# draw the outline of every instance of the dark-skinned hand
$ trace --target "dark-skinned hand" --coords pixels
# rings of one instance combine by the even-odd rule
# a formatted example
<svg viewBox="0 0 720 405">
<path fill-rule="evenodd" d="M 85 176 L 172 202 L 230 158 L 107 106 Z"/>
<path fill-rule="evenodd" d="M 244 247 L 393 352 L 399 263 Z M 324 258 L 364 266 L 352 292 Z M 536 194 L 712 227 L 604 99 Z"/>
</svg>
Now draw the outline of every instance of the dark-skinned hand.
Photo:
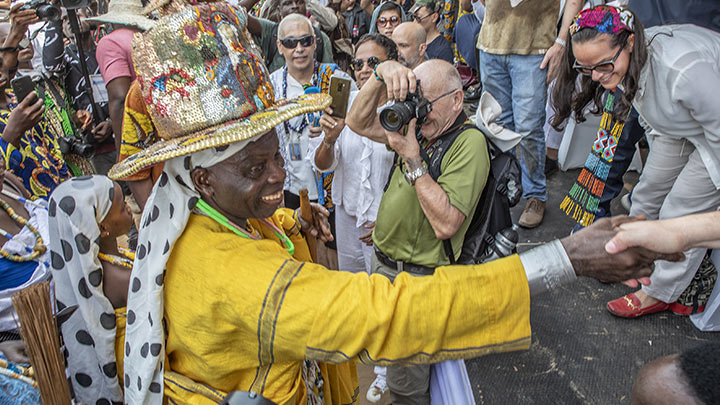
<svg viewBox="0 0 720 405">
<path fill-rule="evenodd" d="M 310 235 L 324 242 L 332 241 L 334 239 L 332 235 L 328 218 L 330 214 L 326 208 L 319 204 L 315 203 L 311 203 L 313 218 L 312 224 L 306 222 L 299 214 L 297 217 L 301 225 L 301 229 L 306 235 Z"/>
<path fill-rule="evenodd" d="M 113 133 L 112 122 L 107 120 L 102 122 L 93 128 L 91 132 L 92 132 L 95 142 L 100 143 L 105 142 Z"/>
<path fill-rule="evenodd" d="M 29 9 L 19 10 L 25 4 L 21 3 L 18 3 L 11 8 L 9 16 L 11 24 L 10 31 L 8 38 L 15 38 L 24 36 L 24 35 L 27 30 L 29 25 L 33 24 L 39 21 L 39 20 L 34 9 Z"/>
<path fill-rule="evenodd" d="M 561 240 L 577 275 L 594 278 L 603 282 L 621 282 L 626 280 L 637 279 L 649 276 L 652 272 L 655 260 L 680 261 L 684 259 L 682 252 L 669 254 L 653 252 L 643 248 L 632 248 L 620 253 L 613 255 L 606 253 L 604 245 L 617 234 L 617 228 L 624 223 L 636 221 L 641 219 L 625 216 L 616 216 L 611 218 L 604 218 L 597 221 L 592 225 Z"/>
<path fill-rule="evenodd" d="M 22 340 L 11 340 L 11 341 L 0 342 L 0 351 L 4 354 L 7 359 L 13 362 L 26 364 L 31 363 L 25 351 L 25 346 Z"/>
<path fill-rule="evenodd" d="M 42 119 L 44 110 L 44 101 L 36 96 L 36 92 L 32 91 L 13 109 L 8 118 L 5 129 L 2 136 L 7 142 L 16 145 L 18 140 L 25 132 L 29 130 Z"/>
</svg>

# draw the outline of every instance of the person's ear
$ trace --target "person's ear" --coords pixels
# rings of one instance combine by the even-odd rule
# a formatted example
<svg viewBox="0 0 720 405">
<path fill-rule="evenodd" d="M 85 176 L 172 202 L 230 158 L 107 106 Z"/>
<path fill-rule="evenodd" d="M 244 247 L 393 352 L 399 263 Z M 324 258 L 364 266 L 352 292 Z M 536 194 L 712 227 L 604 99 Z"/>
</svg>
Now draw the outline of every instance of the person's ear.
<svg viewBox="0 0 720 405">
<path fill-rule="evenodd" d="M 438 12 L 434 12 L 432 17 L 433 21 L 433 22 L 436 26 L 440 19 L 440 13 Z"/>
<path fill-rule="evenodd" d="M 634 48 L 635 34 L 634 36 L 634 33 L 628 37 L 627 44 L 629 52 L 632 53 Z"/>
<path fill-rule="evenodd" d="M 421 43 L 419 46 L 419 52 L 421 56 L 424 56 L 426 52 L 427 46 L 427 44 L 425 43 Z"/>
<path fill-rule="evenodd" d="M 211 198 L 214 194 L 214 188 L 211 182 L 210 176 L 211 178 L 212 174 L 205 168 L 198 167 L 192 170 L 190 174 L 191 179 L 195 189 L 199 192 L 202 198 Z"/>
</svg>

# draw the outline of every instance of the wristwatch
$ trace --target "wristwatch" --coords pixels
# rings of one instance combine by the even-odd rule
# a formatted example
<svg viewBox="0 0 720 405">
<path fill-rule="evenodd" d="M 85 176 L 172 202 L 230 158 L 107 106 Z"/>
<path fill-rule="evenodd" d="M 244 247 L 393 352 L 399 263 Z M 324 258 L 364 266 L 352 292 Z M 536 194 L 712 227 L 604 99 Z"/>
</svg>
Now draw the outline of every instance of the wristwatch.
<svg viewBox="0 0 720 405">
<path fill-rule="evenodd" d="M 414 186 L 417 179 L 424 175 L 428 173 L 428 171 L 426 167 L 422 165 L 421 166 L 411 171 L 404 170 L 404 174 L 405 180 L 412 186 Z"/>
</svg>

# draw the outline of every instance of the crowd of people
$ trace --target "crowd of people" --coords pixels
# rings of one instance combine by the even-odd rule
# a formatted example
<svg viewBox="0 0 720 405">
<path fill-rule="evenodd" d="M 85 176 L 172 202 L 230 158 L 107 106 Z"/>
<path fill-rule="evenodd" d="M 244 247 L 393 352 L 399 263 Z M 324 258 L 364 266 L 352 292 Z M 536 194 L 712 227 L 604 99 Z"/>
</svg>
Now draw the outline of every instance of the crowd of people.
<svg viewBox="0 0 720 405">
<path fill-rule="evenodd" d="M 720 9 L 713 1 L 698 1 L 693 13 L 672 2 L 551 0 L 228 0 L 123 0 L 21 4 L 3 0 L 6 22 L 0 23 L 0 158 L 0 243 L 0 367 L 0 383 L 28 404 L 41 402 L 21 365 L 28 363 L 9 297 L 27 286 L 51 279 L 58 311 L 73 309 L 59 324 L 68 378 L 76 403 L 233 403 L 254 394 L 268 403 L 346 404 L 389 397 L 393 404 L 475 403 L 462 359 L 530 347 L 530 297 L 586 277 L 641 288 L 606 305 L 610 314 L 629 319 L 667 310 L 685 315 L 704 311 L 717 277 L 708 249 L 720 248 L 720 102 L 720 26 L 710 17 Z M 712 344 L 650 363 L 639 375 L 630 400 L 640 405 L 675 396 L 673 402 L 718 403 L 720 389 L 707 386 L 707 376 L 720 376 L 720 345 Z M 549 193 L 567 194 L 560 207 L 578 223 L 568 236 L 515 255 L 515 246 L 503 247 L 511 201 L 526 201 L 516 224 L 529 230 L 542 226 Z M 581 175 L 569 190 L 549 189 L 547 179 L 558 168 L 558 148 L 569 121 L 583 122 L 588 115 L 603 115 Z M 638 141 L 650 144 L 641 177 L 628 199 L 630 216 L 611 216 L 610 201 L 619 196 Z M 360 391 L 355 361 L 373 365 L 376 379 Z M 454 389 L 439 390 L 437 378 Z M 698 352 L 712 359 L 699 365 Z M 506 172 L 517 166 L 517 180 Z"/>
</svg>

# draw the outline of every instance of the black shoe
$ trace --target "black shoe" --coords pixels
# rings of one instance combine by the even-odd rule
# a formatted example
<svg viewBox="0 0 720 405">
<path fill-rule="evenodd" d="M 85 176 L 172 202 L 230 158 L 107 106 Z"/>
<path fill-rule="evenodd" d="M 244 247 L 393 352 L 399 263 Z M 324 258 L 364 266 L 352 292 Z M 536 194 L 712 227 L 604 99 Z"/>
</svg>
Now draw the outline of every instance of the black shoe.
<svg viewBox="0 0 720 405">
<path fill-rule="evenodd" d="M 477 87 L 467 89 L 464 93 L 464 103 L 471 103 L 475 102 L 479 100 L 482 93 L 482 86 L 480 85 L 475 86 Z"/>
</svg>

